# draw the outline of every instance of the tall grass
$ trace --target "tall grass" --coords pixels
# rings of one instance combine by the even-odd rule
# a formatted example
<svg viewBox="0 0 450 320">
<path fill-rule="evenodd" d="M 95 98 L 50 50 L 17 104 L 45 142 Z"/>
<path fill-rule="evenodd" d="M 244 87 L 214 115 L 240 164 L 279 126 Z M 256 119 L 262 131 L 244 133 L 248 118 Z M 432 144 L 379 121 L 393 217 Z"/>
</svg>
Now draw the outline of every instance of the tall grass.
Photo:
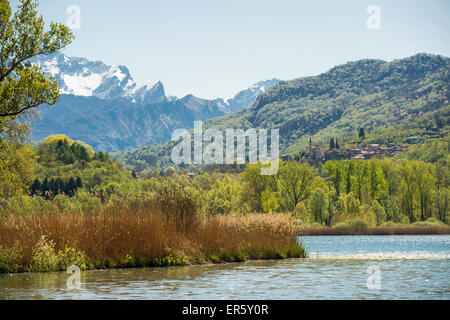
<svg viewBox="0 0 450 320">
<path fill-rule="evenodd" d="M 179 264 L 232 261 L 244 261 L 248 259 L 265 259 L 295 257 L 305 257 L 305 251 L 296 243 L 296 231 L 292 226 L 290 218 L 284 215 L 253 214 L 245 216 L 199 216 L 192 212 L 188 218 L 182 208 L 176 207 L 175 212 L 171 212 L 169 206 L 162 207 L 154 204 L 131 201 L 113 201 L 102 207 L 100 212 L 81 215 L 69 212 L 51 212 L 17 215 L 11 214 L 0 217 L 0 271 L 6 272 L 25 271 L 46 271 L 63 270 L 72 261 L 86 268 L 126 267 L 141 266 L 159 266 Z"/>
</svg>

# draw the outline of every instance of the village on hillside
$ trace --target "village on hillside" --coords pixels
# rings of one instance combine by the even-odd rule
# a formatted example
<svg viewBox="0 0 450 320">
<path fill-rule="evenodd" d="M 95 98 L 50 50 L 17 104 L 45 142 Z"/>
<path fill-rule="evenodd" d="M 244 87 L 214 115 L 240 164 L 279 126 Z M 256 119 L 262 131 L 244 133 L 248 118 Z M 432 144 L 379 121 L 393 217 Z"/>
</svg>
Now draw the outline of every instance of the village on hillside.
<svg viewBox="0 0 450 320">
<path fill-rule="evenodd" d="M 386 157 L 393 157 L 398 155 L 412 145 L 422 142 L 427 139 L 434 138 L 442 138 L 448 135 L 448 131 L 442 131 L 430 136 L 431 135 L 423 136 L 410 136 L 405 139 L 404 143 L 400 144 L 390 143 L 386 145 L 374 144 L 369 144 L 361 146 L 357 146 L 350 148 L 340 148 L 338 144 L 332 145 L 316 144 L 312 144 L 311 139 L 309 145 L 308 150 L 300 154 L 300 160 L 309 161 L 320 161 L 324 163 L 329 160 L 347 160 L 351 159 L 358 160 L 365 160 L 381 156 Z M 286 159 L 291 157 L 290 155 L 285 155 L 281 158 Z"/>
</svg>

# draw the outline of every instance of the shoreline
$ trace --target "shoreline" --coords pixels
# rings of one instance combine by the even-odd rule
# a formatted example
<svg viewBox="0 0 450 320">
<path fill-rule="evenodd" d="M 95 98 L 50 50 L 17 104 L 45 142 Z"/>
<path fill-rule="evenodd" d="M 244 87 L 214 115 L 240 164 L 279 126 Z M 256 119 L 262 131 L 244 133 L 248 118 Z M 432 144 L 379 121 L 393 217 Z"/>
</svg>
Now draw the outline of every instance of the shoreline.
<svg viewBox="0 0 450 320">
<path fill-rule="evenodd" d="M 298 228 L 297 233 L 298 236 L 332 236 L 355 235 L 446 235 L 450 234 L 450 226 L 392 226 L 390 227 L 369 227 L 365 229 L 343 228 L 322 227 Z"/>
<path fill-rule="evenodd" d="M 240 252 L 233 254 L 224 253 L 205 255 L 201 253 L 196 255 L 180 257 L 170 255 L 148 262 L 146 262 L 142 259 L 128 255 L 119 261 L 110 260 L 100 261 L 90 261 L 86 258 L 81 265 L 75 263 L 74 265 L 80 268 L 80 271 L 111 270 L 116 269 L 160 268 L 179 266 L 189 266 L 216 265 L 232 263 L 244 263 L 250 261 L 269 261 L 273 260 L 302 259 L 309 257 L 304 247 L 297 242 L 295 245 L 290 245 L 285 247 L 267 248 L 244 250 Z M 56 272 L 66 272 L 68 268 L 60 266 L 56 269 L 41 270 L 37 271 L 30 269 L 31 266 L 23 265 L 7 272 L 0 272 L 0 276 L 11 274 L 38 274 Z"/>
</svg>

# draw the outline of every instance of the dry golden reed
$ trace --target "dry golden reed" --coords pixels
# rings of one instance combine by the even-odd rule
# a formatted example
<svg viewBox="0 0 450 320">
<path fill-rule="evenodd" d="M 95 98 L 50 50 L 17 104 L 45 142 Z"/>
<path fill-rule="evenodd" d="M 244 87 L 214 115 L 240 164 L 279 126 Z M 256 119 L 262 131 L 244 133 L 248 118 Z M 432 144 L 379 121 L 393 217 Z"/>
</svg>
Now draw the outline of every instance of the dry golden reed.
<svg viewBox="0 0 450 320">
<path fill-rule="evenodd" d="M 99 213 L 82 215 L 73 213 L 49 212 L 38 214 L 16 215 L 12 214 L 0 217 L 0 246 L 7 248 L 18 246 L 21 252 L 21 265 L 28 265 L 32 260 L 33 249 L 43 236 L 54 243 L 55 250 L 63 250 L 67 247 L 75 248 L 84 253 L 85 257 L 94 263 L 109 261 L 121 262 L 125 256 L 135 257 L 149 265 L 153 261 L 169 256 L 181 257 L 192 263 L 192 257 L 203 257 L 205 261 L 199 258 L 197 262 L 207 262 L 209 256 L 230 256 L 244 254 L 246 258 L 276 258 L 304 256 L 304 250 L 296 243 L 296 230 L 293 228 L 289 217 L 282 214 L 252 214 L 245 216 L 198 216 L 190 221 L 189 228 L 176 219 L 181 219 L 179 215 L 172 215 L 153 206 L 126 201 L 128 202 L 114 202 L 104 206 Z M 276 254 L 281 248 L 285 254 Z"/>
</svg>

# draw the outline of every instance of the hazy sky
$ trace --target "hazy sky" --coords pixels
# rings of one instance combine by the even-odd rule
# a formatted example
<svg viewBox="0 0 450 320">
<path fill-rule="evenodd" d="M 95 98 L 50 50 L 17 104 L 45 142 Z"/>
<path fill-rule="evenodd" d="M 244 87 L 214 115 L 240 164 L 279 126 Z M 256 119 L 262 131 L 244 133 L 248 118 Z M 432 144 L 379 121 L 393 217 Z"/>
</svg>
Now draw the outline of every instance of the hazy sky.
<svg viewBox="0 0 450 320">
<path fill-rule="evenodd" d="M 285 80 L 322 73 L 337 64 L 364 58 L 377 58 L 388 60 L 409 56 L 419 52 L 425 52 L 450 56 L 450 0 L 411 1 L 393 0 L 382 1 L 348 0 L 344 1 L 232 0 L 178 0 L 40 0 L 40 9 L 45 19 L 67 23 L 69 16 L 67 10 L 70 5 L 77 5 L 80 9 L 81 28 L 74 31 L 77 39 L 63 52 L 70 56 L 82 56 L 94 60 L 100 60 L 111 65 L 126 65 L 138 84 L 151 84 L 159 80 L 163 81 L 167 92 L 180 97 L 188 93 L 204 98 L 229 97 L 255 82 L 275 77 Z M 381 11 L 381 29 L 368 29 L 366 23 L 369 16 L 366 11 L 369 5 L 377 5 Z M 12 0 L 13 7 L 18 0 Z"/>
</svg>

